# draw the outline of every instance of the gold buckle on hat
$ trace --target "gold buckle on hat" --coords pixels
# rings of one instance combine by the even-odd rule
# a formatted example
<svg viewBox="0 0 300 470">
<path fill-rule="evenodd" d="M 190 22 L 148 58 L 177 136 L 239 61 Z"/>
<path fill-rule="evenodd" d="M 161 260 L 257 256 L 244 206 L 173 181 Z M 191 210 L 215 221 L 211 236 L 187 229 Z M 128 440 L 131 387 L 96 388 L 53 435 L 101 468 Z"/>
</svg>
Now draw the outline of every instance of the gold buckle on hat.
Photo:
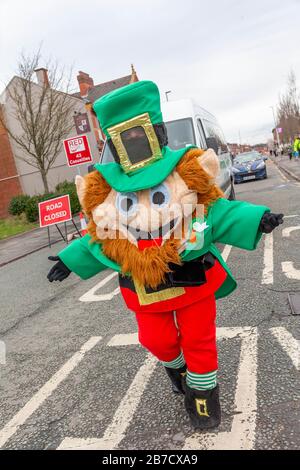
<svg viewBox="0 0 300 470">
<path fill-rule="evenodd" d="M 154 129 L 148 113 L 145 113 L 140 115 L 118 124 L 107 129 L 113 143 L 120 159 L 120 163 L 125 173 L 128 173 L 144 167 L 152 163 L 162 157 L 161 149 Z M 145 133 L 149 143 L 152 154 L 150 157 L 135 163 L 132 163 L 121 138 L 121 133 L 135 127 L 142 127 Z"/>
</svg>

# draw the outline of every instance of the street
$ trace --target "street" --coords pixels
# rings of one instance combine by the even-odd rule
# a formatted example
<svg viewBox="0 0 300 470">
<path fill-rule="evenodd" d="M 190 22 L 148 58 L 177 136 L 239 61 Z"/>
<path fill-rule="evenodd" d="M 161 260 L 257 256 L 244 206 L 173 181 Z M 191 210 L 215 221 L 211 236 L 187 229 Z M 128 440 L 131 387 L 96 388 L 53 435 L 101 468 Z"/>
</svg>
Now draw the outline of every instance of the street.
<svg viewBox="0 0 300 470">
<path fill-rule="evenodd" d="M 6 348 L 6 363 L 0 363 L 0 447 L 6 449 L 175 449 L 297 449 L 300 445 L 300 316 L 292 316 L 287 293 L 300 291 L 300 202 L 300 183 L 286 179 L 269 159 L 267 163 L 269 179 L 236 185 L 237 199 L 268 205 L 274 213 L 284 213 L 286 222 L 270 235 L 264 236 L 256 251 L 248 252 L 226 246 L 221 248 L 238 283 L 238 287 L 232 295 L 218 302 L 218 320 L 219 376 L 222 410 L 222 422 L 218 431 L 194 433 L 183 406 L 183 398 L 172 394 L 170 384 L 162 366 L 138 344 L 134 315 L 126 309 L 119 292 L 116 274 L 106 271 L 85 282 L 73 275 L 61 283 L 48 283 L 46 276 L 52 264 L 46 257 L 56 254 L 63 246 L 63 242 L 41 250 L 0 268 L 1 297 L 0 336 Z"/>
</svg>

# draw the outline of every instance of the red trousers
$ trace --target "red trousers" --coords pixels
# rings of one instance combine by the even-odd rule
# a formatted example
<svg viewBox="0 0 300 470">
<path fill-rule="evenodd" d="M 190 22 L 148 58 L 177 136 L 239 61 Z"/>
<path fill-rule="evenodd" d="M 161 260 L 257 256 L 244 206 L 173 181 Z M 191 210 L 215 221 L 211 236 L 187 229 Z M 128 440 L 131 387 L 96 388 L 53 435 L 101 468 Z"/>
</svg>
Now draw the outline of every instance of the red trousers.
<svg viewBox="0 0 300 470">
<path fill-rule="evenodd" d="M 201 300 L 184 307 L 177 309 L 176 312 L 170 311 L 160 313 L 156 312 L 140 312 L 136 313 L 139 333 L 139 340 L 141 344 L 160 360 L 166 362 L 172 361 L 178 357 L 182 351 L 184 357 L 189 371 L 196 373 L 201 374 L 217 370 L 216 325 L 215 326 L 216 310 L 215 295 L 209 295 Z M 178 329 L 175 323 L 175 317 L 178 327 Z"/>
</svg>

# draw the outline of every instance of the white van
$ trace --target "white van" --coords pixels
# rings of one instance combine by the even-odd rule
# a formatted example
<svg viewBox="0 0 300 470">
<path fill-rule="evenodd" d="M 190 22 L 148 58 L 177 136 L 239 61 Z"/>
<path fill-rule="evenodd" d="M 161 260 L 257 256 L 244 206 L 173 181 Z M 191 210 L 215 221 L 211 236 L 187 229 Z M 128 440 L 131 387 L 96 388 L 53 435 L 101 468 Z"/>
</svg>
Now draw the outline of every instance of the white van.
<svg viewBox="0 0 300 470">
<path fill-rule="evenodd" d="M 168 146 L 173 149 L 177 149 L 192 144 L 202 149 L 213 148 L 218 155 L 220 160 L 220 174 L 218 178 L 217 183 L 228 199 L 235 199 L 234 184 L 232 176 L 232 162 L 230 153 L 223 133 L 215 117 L 210 113 L 196 104 L 192 99 L 185 99 L 176 101 L 170 101 L 162 103 L 162 110 L 163 118 L 167 128 L 168 140 Z"/>
<path fill-rule="evenodd" d="M 217 183 L 228 199 L 235 199 L 234 184 L 231 171 L 232 163 L 231 156 L 225 139 L 222 131 L 215 117 L 211 114 L 199 106 L 190 99 L 183 99 L 185 100 L 171 101 L 161 103 L 163 119 L 167 129 L 168 139 L 168 146 L 175 150 L 187 146 L 191 144 L 203 149 L 213 148 L 219 157 L 221 170 L 218 178 Z M 105 144 L 103 151 L 100 158 L 101 163 L 107 163 L 114 160 L 108 145 Z"/>
</svg>

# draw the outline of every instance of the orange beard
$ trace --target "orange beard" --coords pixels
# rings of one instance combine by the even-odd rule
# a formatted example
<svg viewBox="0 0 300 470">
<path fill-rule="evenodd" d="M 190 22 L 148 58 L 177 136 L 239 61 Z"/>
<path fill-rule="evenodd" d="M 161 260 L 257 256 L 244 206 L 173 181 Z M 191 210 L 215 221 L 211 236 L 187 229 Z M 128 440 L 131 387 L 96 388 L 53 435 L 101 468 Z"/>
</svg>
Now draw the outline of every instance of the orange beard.
<svg viewBox="0 0 300 470">
<path fill-rule="evenodd" d="M 155 289 L 160 284 L 164 282 L 166 273 L 171 271 L 167 263 L 182 264 L 178 251 L 179 241 L 172 239 L 166 240 L 162 246 L 158 247 L 153 246 L 141 251 L 134 245 L 126 239 L 116 239 L 112 240 L 108 239 L 103 241 L 102 249 L 104 254 L 109 258 L 117 262 L 121 267 L 123 274 L 130 273 L 133 279 L 142 285 Z"/>
</svg>

